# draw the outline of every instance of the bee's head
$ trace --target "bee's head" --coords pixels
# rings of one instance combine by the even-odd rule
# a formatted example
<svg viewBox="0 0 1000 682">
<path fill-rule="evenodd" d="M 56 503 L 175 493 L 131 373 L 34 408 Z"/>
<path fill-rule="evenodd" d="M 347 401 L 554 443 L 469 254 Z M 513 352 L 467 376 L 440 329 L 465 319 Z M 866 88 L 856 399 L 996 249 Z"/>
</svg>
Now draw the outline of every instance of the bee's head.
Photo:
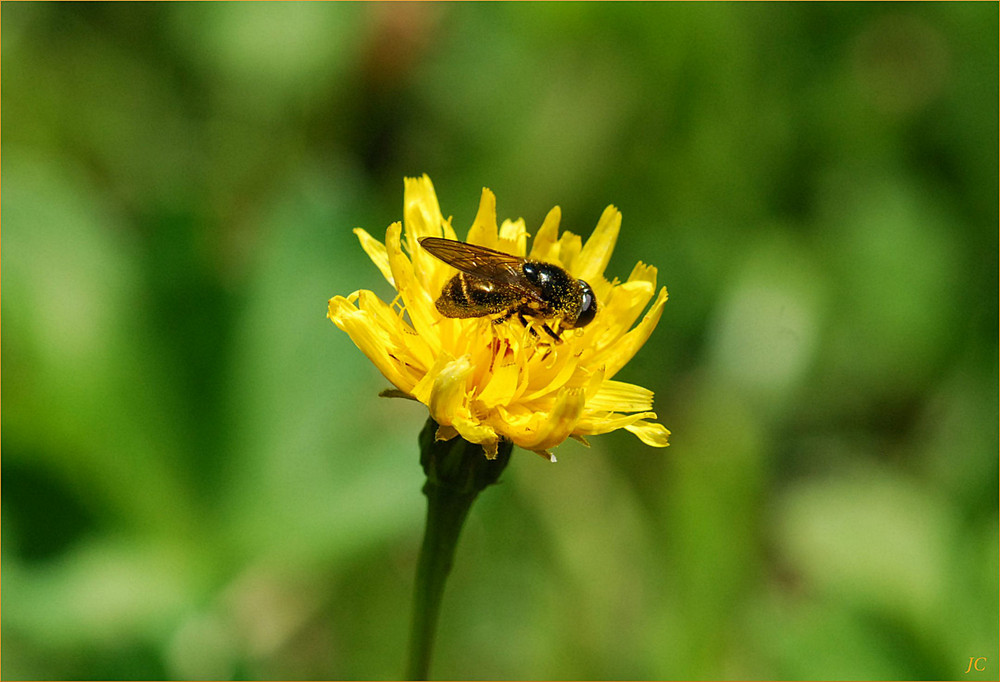
<svg viewBox="0 0 1000 682">
<path fill-rule="evenodd" d="M 532 284 L 539 288 L 545 300 L 561 318 L 565 328 L 580 328 L 592 321 L 597 311 L 597 301 L 589 284 L 582 280 L 573 280 L 570 274 L 556 265 L 534 261 L 526 261 L 521 268 L 525 276 Z"/>
<path fill-rule="evenodd" d="M 589 284 L 583 280 L 578 280 L 581 295 L 580 310 L 573 327 L 580 328 L 585 326 L 593 320 L 598 310 L 598 306 L 596 298 Z"/>
</svg>

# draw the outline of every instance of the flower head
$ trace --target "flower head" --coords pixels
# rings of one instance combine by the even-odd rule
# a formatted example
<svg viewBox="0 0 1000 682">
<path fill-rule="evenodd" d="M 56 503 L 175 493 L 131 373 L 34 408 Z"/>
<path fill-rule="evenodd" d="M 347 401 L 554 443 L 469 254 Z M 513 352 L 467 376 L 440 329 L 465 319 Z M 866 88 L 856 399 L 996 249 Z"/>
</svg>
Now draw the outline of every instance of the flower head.
<svg viewBox="0 0 1000 682">
<path fill-rule="evenodd" d="M 495 195 L 484 187 L 477 215 L 465 241 L 533 261 L 555 264 L 590 285 L 598 302 L 596 317 L 584 327 L 563 330 L 559 342 L 538 331 L 544 320 L 527 319 L 527 327 L 515 317 L 497 323 L 498 315 L 459 319 L 443 316 L 435 304 L 445 284 L 458 272 L 420 245 L 419 239 L 430 236 L 458 240 L 450 220 L 444 220 L 429 177 L 405 179 L 403 222 L 389 225 L 384 244 L 362 229 L 354 229 L 365 251 L 399 295 L 389 305 L 367 289 L 329 299 L 328 317 L 344 331 L 398 390 L 426 405 L 439 426 L 437 439 L 460 437 L 483 446 L 487 457 L 494 457 L 501 438 L 554 460 L 549 451 L 570 436 L 586 443 L 585 437 L 624 428 L 650 446 L 667 447 L 669 430 L 654 421 L 652 390 L 612 379 L 643 345 L 658 322 L 668 296 L 665 287 L 656 292 L 656 268 L 638 263 L 625 282 L 603 276 L 621 226 L 621 212 L 609 205 L 586 244 L 572 232 L 559 233 L 560 208 L 550 210 L 529 248 L 524 220 L 506 221 L 497 229 Z M 638 324 L 632 327 L 651 299 L 652 305 Z"/>
</svg>

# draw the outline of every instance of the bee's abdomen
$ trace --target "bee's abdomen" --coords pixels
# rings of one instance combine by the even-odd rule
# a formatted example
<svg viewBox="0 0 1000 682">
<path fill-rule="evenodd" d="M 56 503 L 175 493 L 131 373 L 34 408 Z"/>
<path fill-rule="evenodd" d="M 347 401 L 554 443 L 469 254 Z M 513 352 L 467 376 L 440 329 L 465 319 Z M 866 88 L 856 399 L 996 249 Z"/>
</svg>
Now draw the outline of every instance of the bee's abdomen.
<svg viewBox="0 0 1000 682">
<path fill-rule="evenodd" d="M 463 273 L 459 273 L 446 282 L 436 303 L 436 307 L 443 316 L 454 318 L 471 318 L 506 312 L 518 299 L 517 292 L 498 286 L 493 282 Z"/>
</svg>

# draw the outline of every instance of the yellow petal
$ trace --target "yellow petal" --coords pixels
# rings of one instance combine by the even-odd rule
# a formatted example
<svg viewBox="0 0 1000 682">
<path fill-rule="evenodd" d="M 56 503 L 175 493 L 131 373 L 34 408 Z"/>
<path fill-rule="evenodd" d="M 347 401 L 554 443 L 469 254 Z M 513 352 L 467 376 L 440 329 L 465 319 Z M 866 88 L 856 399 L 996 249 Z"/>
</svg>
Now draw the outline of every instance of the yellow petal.
<svg viewBox="0 0 1000 682">
<path fill-rule="evenodd" d="M 480 205 L 473 224 L 468 233 L 467 242 L 494 249 L 498 249 L 498 233 L 495 195 L 487 188 L 483 188 Z"/>
<path fill-rule="evenodd" d="M 453 362 L 453 357 L 443 350 L 436 358 L 434 363 L 415 384 L 411 393 L 417 400 L 426 405 L 430 405 L 432 393 L 435 387 L 435 382 L 443 370 L 449 363 Z"/>
<path fill-rule="evenodd" d="M 644 412 L 652 408 L 654 394 L 651 390 L 632 384 L 611 380 L 604 380 L 596 394 L 587 401 L 587 411 L 630 412 Z"/>
<path fill-rule="evenodd" d="M 429 411 L 433 419 L 440 424 L 449 424 L 454 426 L 453 417 L 466 402 L 467 380 L 473 369 L 468 357 L 464 356 L 447 363 L 435 377 L 428 404 Z"/>
<path fill-rule="evenodd" d="M 513 400 L 518 387 L 523 364 L 518 362 L 515 354 L 509 350 L 506 354 L 494 358 L 494 369 L 484 388 L 477 398 L 487 410 L 501 404 L 508 404 Z"/>
<path fill-rule="evenodd" d="M 586 398 L 588 405 L 593 398 L 597 395 L 600 389 L 605 384 L 605 369 L 603 366 L 596 369 L 587 380 L 585 387 Z M 592 411 L 589 407 L 587 411 Z"/>
<path fill-rule="evenodd" d="M 613 206 L 608 206 L 603 213 L 597 226 L 578 256 L 573 265 L 573 272 L 578 278 L 588 281 L 602 277 L 616 243 L 622 220 L 621 213 Z"/>
<path fill-rule="evenodd" d="M 456 233 L 451 224 L 452 218 L 450 217 L 442 221 L 442 236 L 446 239 L 454 240 L 458 240 Z"/>
<path fill-rule="evenodd" d="M 387 228 L 386 245 L 392 275 L 401 296 L 414 329 L 436 353 L 441 347 L 436 322 L 440 317 L 434 306 L 434 300 L 414 275 L 413 266 L 402 251 L 400 240 L 400 228 L 397 222 Z"/>
<path fill-rule="evenodd" d="M 639 261 L 633 269 L 627 280 L 628 282 L 643 281 L 649 282 L 655 290 L 657 278 L 657 269 L 653 266 L 647 265 Z"/>
<path fill-rule="evenodd" d="M 501 226 L 499 234 L 498 249 L 503 252 L 512 254 L 520 257 L 524 257 L 526 250 L 527 233 L 523 218 L 515 221 L 505 220 Z"/>
<path fill-rule="evenodd" d="M 363 290 L 358 292 L 358 309 L 367 313 L 375 324 L 388 332 L 393 340 L 393 347 L 389 348 L 403 364 L 413 365 L 415 371 L 423 372 L 434 364 L 434 352 L 425 339 L 416 333 L 401 317 L 396 311 L 370 291 Z"/>
<path fill-rule="evenodd" d="M 561 210 L 559 206 L 554 206 L 544 220 L 533 241 L 532 247 L 529 258 L 545 262 L 556 263 L 560 262 L 558 251 L 558 228 L 561 218 Z"/>
<path fill-rule="evenodd" d="M 650 412 L 628 415 L 602 412 L 595 414 L 588 411 L 578 421 L 574 433 L 582 435 L 598 435 L 624 428 L 646 419 L 656 419 L 656 413 Z"/>
<path fill-rule="evenodd" d="M 453 425 L 462 438 L 471 443 L 479 444 L 483 447 L 485 456 L 489 459 L 495 459 L 497 455 L 499 438 L 492 427 L 486 424 L 463 417 L 456 417 L 454 421 Z"/>
<path fill-rule="evenodd" d="M 643 421 L 639 421 L 634 424 L 624 427 L 629 431 L 636 435 L 644 444 L 656 447 L 667 447 L 669 444 L 668 439 L 671 432 L 660 424 Z"/>
<path fill-rule="evenodd" d="M 427 236 L 442 236 L 441 228 L 443 219 L 433 185 L 429 178 L 426 174 L 418 178 L 404 178 L 404 222 L 406 227 L 408 246 L 411 250 L 415 247 L 418 239 Z"/>
<path fill-rule="evenodd" d="M 530 375 L 527 389 L 521 398 L 522 402 L 529 402 L 553 394 L 570 381 L 575 375 L 580 365 L 575 357 L 564 358 L 550 368 L 542 367 L 529 367 Z"/>
<path fill-rule="evenodd" d="M 627 331 L 639 316 L 656 291 L 657 268 L 638 262 L 625 283 L 619 283 L 617 277 L 612 284 L 603 278 L 589 282 L 598 298 L 600 321 L 610 326 L 623 327 L 621 333 Z"/>
<path fill-rule="evenodd" d="M 429 277 L 441 263 L 419 245 L 419 239 L 428 236 L 442 236 L 443 219 L 433 185 L 427 174 L 417 178 L 404 178 L 404 220 L 406 245 L 413 261 L 418 279 L 426 285 Z"/>
<path fill-rule="evenodd" d="M 358 237 L 363 249 L 373 262 L 379 269 L 390 285 L 395 285 L 389 265 L 388 255 L 384 244 L 371 236 L 368 232 L 361 228 L 356 228 L 352 231 Z"/>
<path fill-rule="evenodd" d="M 580 236 L 566 230 L 561 236 L 558 243 L 558 262 L 569 271 L 575 273 L 574 262 L 581 250 L 582 241 Z M 583 278 L 578 275 L 574 274 L 578 278 Z"/>
<path fill-rule="evenodd" d="M 535 450 L 547 450 L 563 442 L 573 430 L 585 406 L 585 395 L 582 388 L 565 388 L 560 391 L 552 411 L 547 415 L 535 413 L 530 420 L 528 425 L 522 425 L 521 432 L 513 439 L 516 444 L 526 449 Z"/>
<path fill-rule="evenodd" d="M 404 392 L 411 393 L 416 382 L 413 372 L 399 360 L 398 356 L 390 350 L 397 344 L 388 331 L 380 327 L 369 313 L 358 309 L 346 298 L 338 296 L 330 299 L 328 306 L 328 316 L 341 330 L 345 331 L 356 345 L 391 383 Z"/>
<path fill-rule="evenodd" d="M 667 300 L 667 293 L 666 288 L 661 288 L 659 294 L 648 312 L 638 326 L 629 332 L 598 358 L 594 358 L 606 367 L 608 379 L 613 377 L 636 353 L 645 344 L 662 315 L 663 307 Z"/>
<path fill-rule="evenodd" d="M 583 346 L 581 361 L 585 363 L 601 362 L 600 358 L 627 333 L 632 325 L 642 312 L 655 292 L 648 281 L 635 281 L 622 284 L 614 288 L 609 297 L 599 304 L 598 316 L 593 323 L 584 330 L 586 342 Z"/>
</svg>

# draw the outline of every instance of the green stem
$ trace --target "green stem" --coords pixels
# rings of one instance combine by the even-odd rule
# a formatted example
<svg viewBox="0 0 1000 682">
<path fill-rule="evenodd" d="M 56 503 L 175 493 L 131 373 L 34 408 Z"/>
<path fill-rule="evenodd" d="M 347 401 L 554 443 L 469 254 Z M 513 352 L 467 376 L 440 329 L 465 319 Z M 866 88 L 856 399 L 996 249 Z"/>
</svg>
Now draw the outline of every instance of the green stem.
<svg viewBox="0 0 1000 682">
<path fill-rule="evenodd" d="M 464 520 L 479 492 L 496 482 L 509 460 L 513 445 L 501 442 L 496 460 L 486 460 L 481 446 L 469 443 L 458 437 L 448 441 L 434 441 L 438 425 L 430 418 L 420 435 L 421 461 L 428 479 L 422 489 L 428 500 L 428 511 L 424 538 L 417 567 L 407 680 L 427 680 L 442 596 Z"/>
<path fill-rule="evenodd" d="M 410 645 L 410 655 L 407 678 L 413 680 L 427 680 L 440 606 L 446 580 L 451 568 L 455 550 L 462 525 L 475 497 L 449 494 L 447 489 L 428 485 L 423 489 L 428 498 L 428 512 L 425 534 L 417 567 L 414 598 L 414 606 Z"/>
</svg>

